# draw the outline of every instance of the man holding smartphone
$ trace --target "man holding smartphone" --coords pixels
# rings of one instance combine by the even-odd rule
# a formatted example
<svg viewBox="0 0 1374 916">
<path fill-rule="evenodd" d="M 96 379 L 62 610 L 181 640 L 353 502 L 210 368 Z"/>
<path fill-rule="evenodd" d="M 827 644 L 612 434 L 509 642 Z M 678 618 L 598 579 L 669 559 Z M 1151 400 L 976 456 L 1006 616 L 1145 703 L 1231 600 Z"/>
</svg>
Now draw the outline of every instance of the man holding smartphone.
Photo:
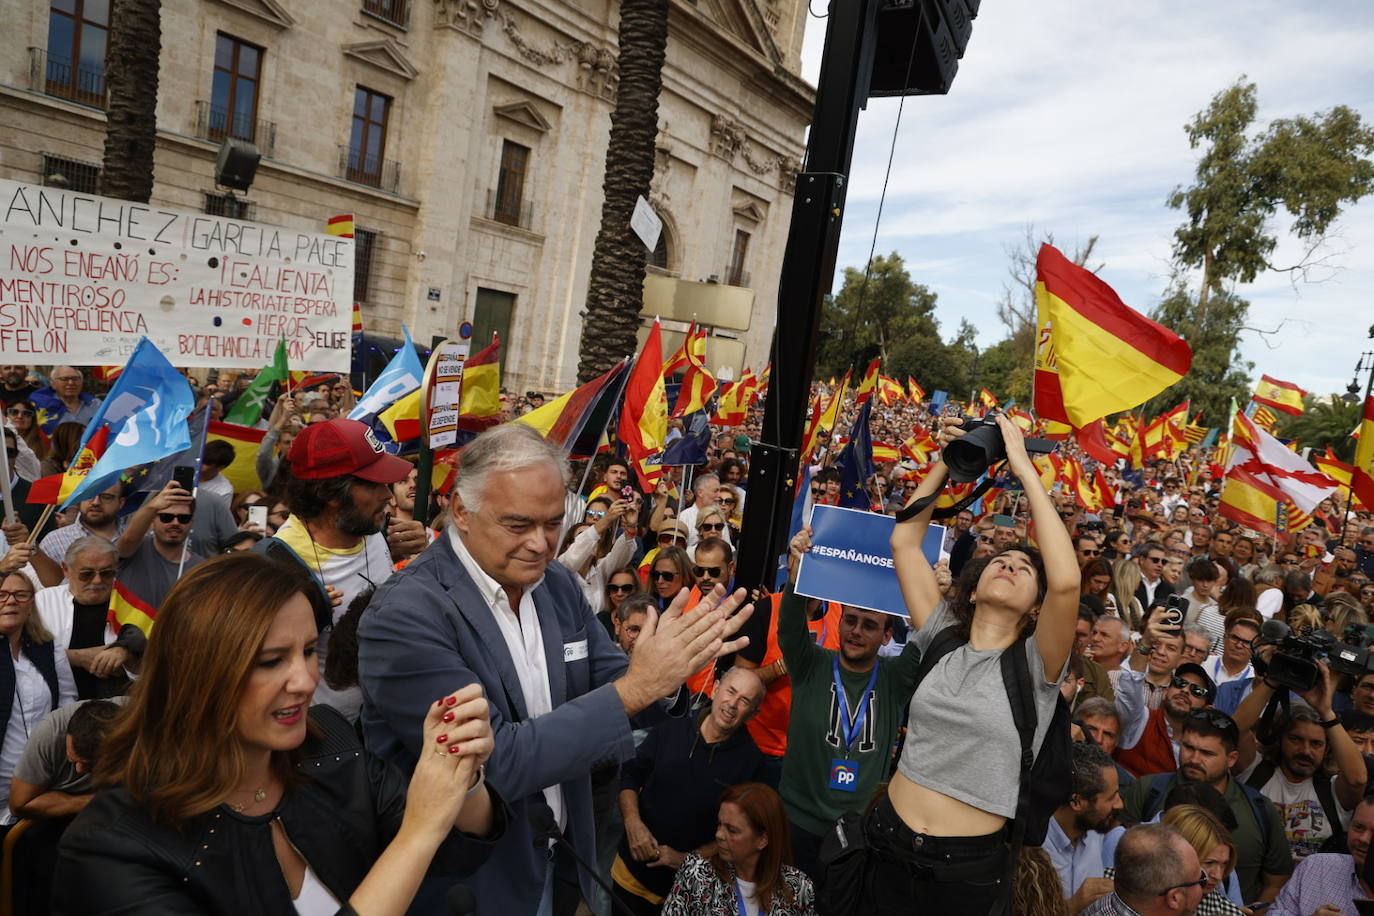
<svg viewBox="0 0 1374 916">
<path fill-rule="evenodd" d="M 191 531 L 195 505 L 190 492 L 174 477 L 162 490 L 148 497 L 138 509 L 130 515 L 116 545 L 120 559 L 118 581 L 154 608 L 158 608 L 182 572 L 203 561 L 205 557 L 189 549 L 188 540 Z"/>
</svg>

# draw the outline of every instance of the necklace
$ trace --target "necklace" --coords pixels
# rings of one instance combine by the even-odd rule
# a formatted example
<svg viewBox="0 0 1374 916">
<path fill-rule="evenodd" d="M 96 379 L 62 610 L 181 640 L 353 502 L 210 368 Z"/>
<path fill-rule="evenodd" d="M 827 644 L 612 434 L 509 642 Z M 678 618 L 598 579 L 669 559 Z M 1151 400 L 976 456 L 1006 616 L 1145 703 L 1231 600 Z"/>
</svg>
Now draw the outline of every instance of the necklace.
<svg viewBox="0 0 1374 916">
<path fill-rule="evenodd" d="M 253 793 L 253 802 L 242 804 L 229 803 L 229 807 L 237 813 L 241 814 L 245 812 L 247 808 L 253 805 L 259 804 L 265 800 L 267 796 L 266 790 L 262 788 L 256 788 Z"/>
</svg>

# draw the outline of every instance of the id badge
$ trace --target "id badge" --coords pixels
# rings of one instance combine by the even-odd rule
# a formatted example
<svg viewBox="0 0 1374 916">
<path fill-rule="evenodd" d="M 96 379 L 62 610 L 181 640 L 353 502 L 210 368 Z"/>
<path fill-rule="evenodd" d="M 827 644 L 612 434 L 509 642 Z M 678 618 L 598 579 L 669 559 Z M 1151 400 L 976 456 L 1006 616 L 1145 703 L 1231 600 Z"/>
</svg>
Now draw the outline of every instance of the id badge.
<svg viewBox="0 0 1374 916">
<path fill-rule="evenodd" d="M 828 788 L 851 792 L 856 792 L 859 772 L 858 762 L 842 758 L 836 758 L 832 760 Z"/>
</svg>

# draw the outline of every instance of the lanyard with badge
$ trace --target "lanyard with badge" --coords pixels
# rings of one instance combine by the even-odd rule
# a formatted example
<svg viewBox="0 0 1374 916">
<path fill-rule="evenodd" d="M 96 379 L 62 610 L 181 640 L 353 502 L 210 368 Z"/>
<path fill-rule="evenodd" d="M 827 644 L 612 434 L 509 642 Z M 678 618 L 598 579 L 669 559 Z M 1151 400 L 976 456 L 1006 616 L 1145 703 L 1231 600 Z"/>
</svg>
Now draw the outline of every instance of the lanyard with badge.
<svg viewBox="0 0 1374 916">
<path fill-rule="evenodd" d="M 845 756 L 832 760 L 829 779 L 829 788 L 852 792 L 858 791 L 858 762 L 849 759 L 854 744 L 863 730 L 871 697 L 875 687 L 879 667 L 875 660 L 870 677 L 858 704 L 852 722 L 844 686 L 841 679 L 838 653 L 833 660 L 833 675 L 836 700 L 840 708 L 841 739 L 844 746 Z"/>
<path fill-rule="evenodd" d="M 737 911 L 740 916 L 747 916 L 747 910 L 743 893 L 738 878 L 736 878 L 734 887 L 736 895 L 737 905 Z"/>
</svg>

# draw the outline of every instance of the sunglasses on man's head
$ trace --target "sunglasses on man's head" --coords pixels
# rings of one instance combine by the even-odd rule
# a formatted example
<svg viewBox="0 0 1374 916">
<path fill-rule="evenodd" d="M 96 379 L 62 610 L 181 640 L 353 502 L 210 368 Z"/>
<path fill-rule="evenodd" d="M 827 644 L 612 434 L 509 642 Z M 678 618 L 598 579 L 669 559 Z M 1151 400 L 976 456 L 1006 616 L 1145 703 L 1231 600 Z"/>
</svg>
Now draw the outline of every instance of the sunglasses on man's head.
<svg viewBox="0 0 1374 916">
<path fill-rule="evenodd" d="M 1177 885 L 1170 886 L 1157 894 L 1158 898 L 1165 896 L 1173 890 L 1178 889 L 1186 889 L 1194 887 L 1205 887 L 1210 879 L 1205 870 L 1203 870 L 1199 879 L 1189 882 Z"/>
</svg>

